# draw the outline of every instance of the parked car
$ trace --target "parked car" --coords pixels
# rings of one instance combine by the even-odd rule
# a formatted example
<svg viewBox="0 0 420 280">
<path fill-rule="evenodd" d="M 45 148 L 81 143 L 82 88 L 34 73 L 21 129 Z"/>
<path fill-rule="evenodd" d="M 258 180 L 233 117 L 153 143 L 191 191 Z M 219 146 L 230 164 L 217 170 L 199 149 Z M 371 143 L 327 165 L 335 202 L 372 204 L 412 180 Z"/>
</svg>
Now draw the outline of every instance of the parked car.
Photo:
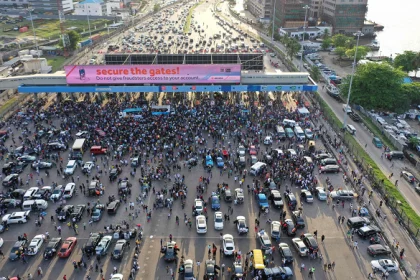
<svg viewBox="0 0 420 280">
<path fill-rule="evenodd" d="M 61 247 L 57 255 L 61 258 L 65 258 L 69 257 L 73 250 L 76 246 L 77 242 L 77 238 L 75 237 L 68 237 L 64 242 Z"/>
<path fill-rule="evenodd" d="M 380 260 L 375 260 L 371 261 L 371 265 L 374 272 L 375 272 L 379 271 L 383 273 L 386 272 L 398 272 L 399 268 L 398 264 L 396 261 L 389 259 L 378 259 Z"/>
<path fill-rule="evenodd" d="M 367 250 L 368 254 L 375 257 L 375 256 L 382 255 L 389 255 L 392 253 L 389 247 L 379 244 L 376 244 L 368 246 Z"/>
<path fill-rule="evenodd" d="M 223 238 L 223 254 L 227 256 L 233 255 L 235 250 L 235 247 L 234 240 L 233 236 L 229 234 L 224 234 L 222 238 Z"/>
<path fill-rule="evenodd" d="M 108 235 L 103 237 L 102 238 L 101 240 L 95 248 L 96 255 L 100 255 L 101 256 L 106 255 L 110 246 L 112 240 L 112 236 Z"/>
<path fill-rule="evenodd" d="M 378 137 L 373 137 L 372 144 L 373 142 L 374 146 L 378 148 L 382 148 L 383 146 L 382 142 L 381 141 Z"/>
<path fill-rule="evenodd" d="M 299 238 L 293 238 L 292 241 L 292 243 L 299 255 L 299 256 L 304 257 L 308 256 L 309 251 L 304 242 Z"/>
<path fill-rule="evenodd" d="M 44 252 L 43 256 L 45 260 L 47 260 L 55 256 L 58 251 L 59 247 L 60 247 L 62 242 L 62 238 L 60 237 L 51 238 L 45 249 Z"/>
<path fill-rule="evenodd" d="M 279 246 L 279 251 L 281 258 L 285 260 L 286 264 L 289 264 L 293 262 L 294 260 L 293 254 L 288 244 L 284 243 L 280 243 Z"/>
</svg>

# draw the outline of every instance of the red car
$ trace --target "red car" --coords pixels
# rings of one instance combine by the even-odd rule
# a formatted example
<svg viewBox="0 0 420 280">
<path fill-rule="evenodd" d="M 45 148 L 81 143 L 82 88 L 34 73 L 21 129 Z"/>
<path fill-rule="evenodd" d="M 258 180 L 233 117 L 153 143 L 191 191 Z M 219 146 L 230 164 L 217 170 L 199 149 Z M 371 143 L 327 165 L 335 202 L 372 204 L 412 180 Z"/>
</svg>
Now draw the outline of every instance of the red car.
<svg viewBox="0 0 420 280">
<path fill-rule="evenodd" d="M 226 150 L 224 150 L 222 151 L 223 157 L 228 158 L 229 156 L 229 152 Z"/>
<path fill-rule="evenodd" d="M 75 237 L 68 237 L 62 245 L 57 255 L 61 258 L 65 258 L 69 257 L 72 251 L 75 247 L 77 243 L 77 238 Z"/>
<path fill-rule="evenodd" d="M 256 155 L 257 153 L 255 146 L 250 146 L 249 154 L 252 155 Z"/>
</svg>

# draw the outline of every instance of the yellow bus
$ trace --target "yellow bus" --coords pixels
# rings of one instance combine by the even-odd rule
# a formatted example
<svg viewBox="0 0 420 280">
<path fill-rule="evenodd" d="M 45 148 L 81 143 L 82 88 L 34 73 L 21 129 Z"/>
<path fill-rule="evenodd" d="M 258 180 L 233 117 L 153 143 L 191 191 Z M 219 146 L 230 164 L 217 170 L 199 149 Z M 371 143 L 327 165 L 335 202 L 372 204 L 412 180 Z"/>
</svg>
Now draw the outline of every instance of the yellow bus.
<svg viewBox="0 0 420 280">
<path fill-rule="evenodd" d="M 251 252 L 253 252 L 253 255 L 251 259 L 252 260 L 253 268 L 256 270 L 264 270 L 265 268 L 264 260 L 263 255 L 263 254 L 262 250 L 258 249 L 255 249 Z"/>
</svg>

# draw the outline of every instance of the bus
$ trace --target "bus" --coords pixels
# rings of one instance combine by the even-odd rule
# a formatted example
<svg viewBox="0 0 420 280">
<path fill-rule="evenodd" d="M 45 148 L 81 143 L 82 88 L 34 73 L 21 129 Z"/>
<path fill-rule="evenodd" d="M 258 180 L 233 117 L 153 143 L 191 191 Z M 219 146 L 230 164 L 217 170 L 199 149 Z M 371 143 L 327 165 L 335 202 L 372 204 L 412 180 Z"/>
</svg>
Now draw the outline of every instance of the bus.
<svg viewBox="0 0 420 280">
<path fill-rule="evenodd" d="M 172 110 L 170 105 L 163 105 L 161 106 L 151 106 L 151 114 L 155 116 L 166 115 L 174 114 L 174 111 Z"/>
<path fill-rule="evenodd" d="M 80 139 L 76 139 L 72 148 L 72 159 L 80 159 L 80 161 L 83 157 L 83 154 L 85 149 L 86 141 L 86 139 L 82 138 Z"/>
<path fill-rule="evenodd" d="M 119 114 L 121 118 L 128 117 L 132 117 L 136 118 L 141 117 L 141 112 L 142 114 L 143 110 L 142 108 L 127 108 L 129 109 L 125 109 Z"/>
<path fill-rule="evenodd" d="M 252 249 L 253 254 L 251 258 L 253 268 L 256 270 L 264 270 L 265 268 L 264 260 L 263 255 L 263 254 L 262 250 L 258 249 L 254 249 L 253 251 Z"/>
</svg>

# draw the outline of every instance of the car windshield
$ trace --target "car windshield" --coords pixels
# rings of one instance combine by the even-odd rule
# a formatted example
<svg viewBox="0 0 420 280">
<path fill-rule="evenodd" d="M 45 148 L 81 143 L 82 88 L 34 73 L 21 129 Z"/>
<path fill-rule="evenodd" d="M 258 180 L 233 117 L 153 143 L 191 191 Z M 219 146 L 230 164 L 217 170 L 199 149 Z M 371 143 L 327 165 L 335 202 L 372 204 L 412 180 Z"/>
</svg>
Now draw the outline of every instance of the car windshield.
<svg viewBox="0 0 420 280">
<path fill-rule="evenodd" d="M 121 251 L 119 250 L 114 250 L 114 254 L 120 254 Z"/>
<path fill-rule="evenodd" d="M 216 217 L 215 221 L 218 223 L 220 223 L 224 220 L 220 217 Z"/>
<path fill-rule="evenodd" d="M 267 202 L 266 198 L 262 198 L 262 200 L 260 197 L 260 203 L 267 203 Z"/>
<path fill-rule="evenodd" d="M 64 253 L 68 250 L 65 248 L 64 248 L 60 249 L 61 254 L 62 253 Z"/>
<path fill-rule="evenodd" d="M 219 199 L 217 197 L 213 197 L 212 199 L 212 203 L 214 204 L 218 204 L 219 203 Z"/>
</svg>

